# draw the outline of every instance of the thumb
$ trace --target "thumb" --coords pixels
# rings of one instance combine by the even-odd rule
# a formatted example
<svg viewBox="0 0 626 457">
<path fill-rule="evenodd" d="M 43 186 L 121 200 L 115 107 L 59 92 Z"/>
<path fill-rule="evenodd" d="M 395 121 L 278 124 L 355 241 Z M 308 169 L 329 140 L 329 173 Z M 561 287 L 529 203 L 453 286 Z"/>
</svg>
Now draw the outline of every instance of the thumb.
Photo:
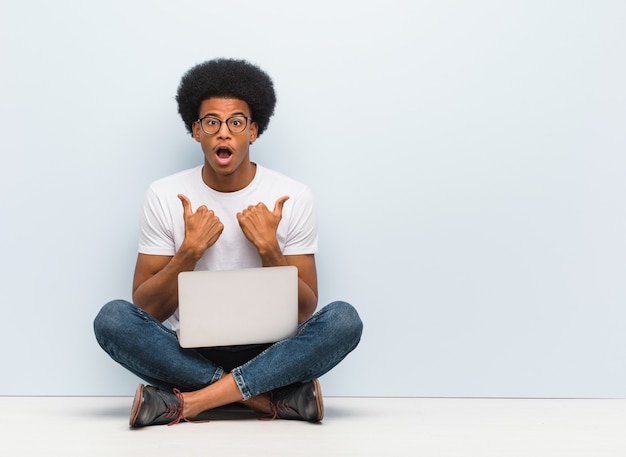
<svg viewBox="0 0 626 457">
<path fill-rule="evenodd" d="M 189 198 L 182 194 L 178 194 L 178 198 L 181 200 L 183 208 L 183 213 L 185 217 L 192 215 L 191 203 L 189 199 Z"/>
<path fill-rule="evenodd" d="M 290 197 L 288 196 L 281 196 L 276 202 L 273 210 L 273 214 L 278 217 L 282 217 L 282 213 L 283 207 L 285 203 Z"/>
</svg>

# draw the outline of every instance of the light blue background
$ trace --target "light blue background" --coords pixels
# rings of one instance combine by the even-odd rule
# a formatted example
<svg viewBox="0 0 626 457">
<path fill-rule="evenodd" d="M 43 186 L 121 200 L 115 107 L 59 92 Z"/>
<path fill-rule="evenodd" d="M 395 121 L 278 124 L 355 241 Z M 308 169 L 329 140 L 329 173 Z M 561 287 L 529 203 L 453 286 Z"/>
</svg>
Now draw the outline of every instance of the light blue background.
<svg viewBox="0 0 626 457">
<path fill-rule="evenodd" d="M 201 162 L 200 151 L 178 118 L 174 97 L 180 77 L 192 65 L 217 56 L 245 58 L 262 66 L 274 79 L 278 94 L 277 110 L 268 130 L 253 147 L 252 159 L 306 182 L 316 194 L 321 226 L 319 270 L 321 304 L 340 298 L 354 303 L 365 320 L 361 346 L 322 381 L 326 395 L 403 396 L 619 397 L 626 395 L 626 178 L 626 3 L 619 1 L 318 1 L 314 2 L 254 1 L 159 1 L 99 0 L 17 1 L 0 2 L 0 234 L 2 249 L 0 296 L 2 311 L 0 395 L 131 395 L 138 380 L 108 359 L 92 337 L 92 320 L 102 304 L 113 298 L 129 298 L 136 251 L 138 208 L 150 181 Z"/>
</svg>

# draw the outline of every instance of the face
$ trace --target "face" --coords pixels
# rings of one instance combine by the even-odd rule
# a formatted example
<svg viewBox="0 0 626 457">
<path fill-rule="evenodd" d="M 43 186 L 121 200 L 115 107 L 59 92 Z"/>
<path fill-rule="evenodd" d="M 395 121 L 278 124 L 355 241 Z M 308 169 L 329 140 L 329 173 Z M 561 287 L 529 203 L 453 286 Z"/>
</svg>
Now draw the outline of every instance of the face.
<svg viewBox="0 0 626 457">
<path fill-rule="evenodd" d="M 249 147 L 257 138 L 258 128 L 255 122 L 248 120 L 245 129 L 239 133 L 232 133 L 225 121 L 234 116 L 242 116 L 251 117 L 251 113 L 247 103 L 239 99 L 223 98 L 210 98 L 202 102 L 199 109 L 199 119 L 209 116 L 222 121 L 220 128 L 216 133 L 210 134 L 205 133 L 197 121 L 192 126 L 193 136 L 201 145 L 204 155 L 203 178 L 206 184 L 218 191 L 229 192 L 240 190 L 247 186 L 254 177 L 256 166 L 249 160 Z M 216 124 L 215 119 L 211 123 Z"/>
</svg>

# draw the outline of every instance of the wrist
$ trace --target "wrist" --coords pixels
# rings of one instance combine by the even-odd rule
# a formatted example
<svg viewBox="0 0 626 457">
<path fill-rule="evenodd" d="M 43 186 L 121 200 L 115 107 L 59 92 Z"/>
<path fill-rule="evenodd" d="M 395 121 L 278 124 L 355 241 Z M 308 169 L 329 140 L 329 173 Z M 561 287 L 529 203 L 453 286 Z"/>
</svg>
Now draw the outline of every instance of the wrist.
<svg viewBox="0 0 626 457">
<path fill-rule="evenodd" d="M 286 259 L 278 245 L 273 246 L 269 246 L 263 249 L 258 249 L 259 254 L 262 260 L 263 266 L 282 266 L 287 265 Z"/>
<path fill-rule="evenodd" d="M 193 270 L 197 262 L 201 257 L 204 251 L 193 246 L 190 246 L 184 242 L 174 256 L 175 259 L 181 264 L 191 268 Z"/>
</svg>

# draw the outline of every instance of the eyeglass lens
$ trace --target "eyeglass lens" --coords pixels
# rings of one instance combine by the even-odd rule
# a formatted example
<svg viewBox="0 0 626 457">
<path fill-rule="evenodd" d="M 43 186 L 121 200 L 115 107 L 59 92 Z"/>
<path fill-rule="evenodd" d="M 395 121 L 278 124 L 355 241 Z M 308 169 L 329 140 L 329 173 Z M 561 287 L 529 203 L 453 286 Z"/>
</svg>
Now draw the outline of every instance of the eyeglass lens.
<svg viewBox="0 0 626 457">
<path fill-rule="evenodd" d="M 220 129 L 223 121 L 221 119 L 213 117 L 206 117 L 199 120 L 202 128 L 205 133 L 209 134 L 213 134 L 217 133 Z M 247 118 L 244 116 L 233 116 L 225 121 L 231 133 L 240 133 L 244 131 L 247 125 Z"/>
</svg>

